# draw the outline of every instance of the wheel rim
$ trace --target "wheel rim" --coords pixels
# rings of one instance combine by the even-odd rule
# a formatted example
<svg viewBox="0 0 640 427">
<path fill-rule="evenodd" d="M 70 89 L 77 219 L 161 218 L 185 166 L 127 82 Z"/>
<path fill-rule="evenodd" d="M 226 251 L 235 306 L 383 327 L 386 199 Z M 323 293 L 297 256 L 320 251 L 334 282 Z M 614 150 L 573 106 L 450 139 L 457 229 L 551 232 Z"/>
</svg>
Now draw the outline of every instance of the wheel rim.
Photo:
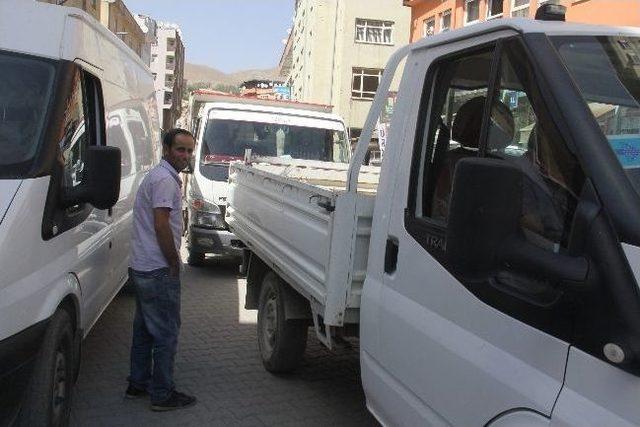
<svg viewBox="0 0 640 427">
<path fill-rule="evenodd" d="M 53 383 L 52 404 L 52 417 L 53 425 L 60 425 L 66 408 L 67 394 L 67 363 L 65 354 L 63 348 L 58 348 L 56 352 Z"/>
<path fill-rule="evenodd" d="M 270 291 L 267 296 L 264 308 L 262 334 L 263 347 L 266 354 L 271 355 L 276 345 L 277 331 L 277 298 L 275 292 Z"/>
</svg>

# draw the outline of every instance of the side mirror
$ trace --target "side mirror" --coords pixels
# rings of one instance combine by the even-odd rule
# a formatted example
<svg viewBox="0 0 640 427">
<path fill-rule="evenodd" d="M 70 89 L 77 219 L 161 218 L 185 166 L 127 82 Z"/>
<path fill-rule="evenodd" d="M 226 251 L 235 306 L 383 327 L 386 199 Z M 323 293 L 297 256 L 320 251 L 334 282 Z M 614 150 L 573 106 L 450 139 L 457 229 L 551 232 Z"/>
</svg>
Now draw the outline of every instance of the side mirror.
<svg viewBox="0 0 640 427">
<path fill-rule="evenodd" d="M 520 271 L 535 276 L 543 276 L 565 285 L 581 285 L 586 282 L 589 269 L 588 261 L 583 257 L 577 257 L 545 250 L 527 241 L 521 229 L 521 221 L 523 201 L 523 185 L 536 185 L 525 181 L 524 174 L 517 166 L 503 160 L 483 158 L 469 158 L 459 160 L 455 169 L 449 213 L 445 251 L 447 264 L 455 273 L 465 277 L 486 277 L 504 269 L 507 265 Z"/>
<path fill-rule="evenodd" d="M 84 179 L 78 186 L 65 189 L 62 198 L 62 203 L 64 207 L 69 207 L 83 203 L 89 203 L 99 209 L 108 209 L 114 206 L 117 202 L 119 198 L 121 173 L 121 152 L 119 148 L 107 146 L 90 146 L 86 152 L 85 173 Z"/>
<path fill-rule="evenodd" d="M 483 158 L 465 158 L 458 161 L 455 169 L 449 210 L 446 241 L 446 262 L 452 270 L 464 276 L 486 273 L 497 270 L 500 260 L 501 245 L 518 232 L 522 200 L 522 173 L 514 166 L 502 160 Z"/>
</svg>

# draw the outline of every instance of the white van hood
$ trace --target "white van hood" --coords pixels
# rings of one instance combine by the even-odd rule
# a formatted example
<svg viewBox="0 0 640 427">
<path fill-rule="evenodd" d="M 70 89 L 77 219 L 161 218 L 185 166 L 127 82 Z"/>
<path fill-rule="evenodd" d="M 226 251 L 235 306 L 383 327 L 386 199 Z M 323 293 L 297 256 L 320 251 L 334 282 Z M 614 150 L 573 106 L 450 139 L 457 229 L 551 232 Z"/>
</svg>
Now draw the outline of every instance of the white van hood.
<svg viewBox="0 0 640 427">
<path fill-rule="evenodd" d="M 4 218 L 7 211 L 21 183 L 21 180 L 0 180 L 0 224 Z"/>
</svg>

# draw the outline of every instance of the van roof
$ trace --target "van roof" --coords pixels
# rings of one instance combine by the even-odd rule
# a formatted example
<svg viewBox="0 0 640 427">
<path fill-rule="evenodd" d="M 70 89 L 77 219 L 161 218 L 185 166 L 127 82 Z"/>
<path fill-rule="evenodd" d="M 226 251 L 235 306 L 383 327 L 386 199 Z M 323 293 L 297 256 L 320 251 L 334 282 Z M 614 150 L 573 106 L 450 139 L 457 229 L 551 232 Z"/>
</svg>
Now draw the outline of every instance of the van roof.
<svg viewBox="0 0 640 427">
<path fill-rule="evenodd" d="M 90 49 L 97 44 L 97 39 L 101 42 L 107 42 L 118 49 L 121 53 L 142 67 L 148 69 L 145 63 L 120 39 L 90 15 L 78 8 L 61 6 L 34 1 L 14 0 L 2 0 L 0 4 L 0 50 L 5 50 L 57 59 L 63 59 L 71 61 L 81 59 L 101 69 L 105 68 L 103 63 L 106 59 L 102 58 L 99 51 Z M 96 39 L 81 33 L 88 30 L 94 35 L 99 34 Z M 76 21 L 79 25 L 73 25 L 72 19 Z M 25 36 L 25 28 L 30 28 Z"/>
<path fill-rule="evenodd" d="M 229 102 L 223 98 L 218 101 L 209 101 L 204 104 L 198 113 L 201 116 L 207 115 L 209 110 L 216 109 L 221 110 L 261 112 L 261 113 L 294 116 L 336 121 L 343 123 L 343 119 L 338 115 L 315 110 L 313 109 L 305 108 L 306 104 L 291 102 L 286 103 L 275 101 L 272 103 L 255 103 L 255 99 L 247 98 L 237 97 Z M 241 100 L 249 100 L 249 102 L 242 102 Z"/>
<path fill-rule="evenodd" d="M 261 99 L 249 97 L 245 97 L 206 89 L 199 89 L 191 92 L 191 97 L 198 100 L 212 102 L 218 102 L 239 104 L 254 105 L 292 109 L 297 109 L 311 111 L 315 111 L 327 113 L 331 113 L 332 109 L 332 105 L 286 100 L 281 100 Z"/>
<path fill-rule="evenodd" d="M 523 18 L 503 18 L 482 22 L 451 31 L 423 38 L 411 44 L 411 50 L 418 50 L 457 41 L 500 30 L 513 30 L 520 33 L 543 33 L 549 35 L 576 35 L 631 36 L 640 37 L 640 27 L 622 27 L 587 24 L 558 21 L 547 21 Z"/>
</svg>

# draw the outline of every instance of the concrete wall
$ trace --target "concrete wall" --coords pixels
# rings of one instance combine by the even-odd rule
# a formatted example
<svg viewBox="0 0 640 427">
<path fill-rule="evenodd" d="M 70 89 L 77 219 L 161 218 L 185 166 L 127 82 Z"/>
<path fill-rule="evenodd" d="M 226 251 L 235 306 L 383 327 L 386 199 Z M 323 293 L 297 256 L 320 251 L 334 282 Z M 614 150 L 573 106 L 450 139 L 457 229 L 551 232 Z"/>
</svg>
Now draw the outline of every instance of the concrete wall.
<svg viewBox="0 0 640 427">
<path fill-rule="evenodd" d="M 609 25 L 640 26 L 640 0 L 600 0 L 566 1 L 566 0 L 561 3 L 568 7 L 567 14 L 567 21 L 587 23 L 593 23 Z"/>
</svg>

